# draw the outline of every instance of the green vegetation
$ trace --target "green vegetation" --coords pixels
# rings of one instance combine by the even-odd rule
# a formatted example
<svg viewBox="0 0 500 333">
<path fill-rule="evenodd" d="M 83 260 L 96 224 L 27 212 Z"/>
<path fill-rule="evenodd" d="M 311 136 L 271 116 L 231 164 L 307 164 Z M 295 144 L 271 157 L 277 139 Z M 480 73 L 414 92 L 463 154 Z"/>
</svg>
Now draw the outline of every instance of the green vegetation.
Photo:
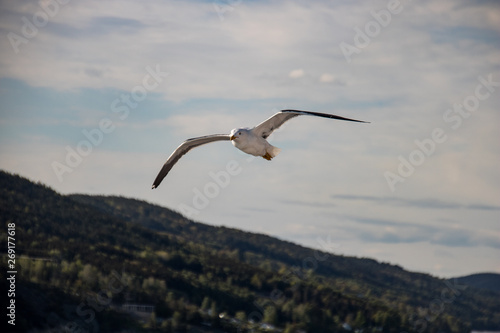
<svg viewBox="0 0 500 333">
<path fill-rule="evenodd" d="M 244 332 L 248 331 L 321 332 L 343 332 L 349 329 L 367 332 L 463 332 L 498 328 L 500 324 L 500 293 L 465 287 L 455 281 L 445 281 L 428 275 L 408 272 L 397 266 L 377 262 L 370 259 L 339 256 L 306 248 L 268 236 L 196 223 L 170 210 L 141 201 L 119 197 L 87 196 L 81 195 L 63 196 L 40 184 L 35 184 L 23 178 L 0 172 L 0 215 L 3 226 L 0 232 L 0 240 L 3 250 L 7 248 L 7 223 L 16 223 L 16 328 L 22 331 L 35 330 L 48 333 L 51 329 L 79 332 L 146 332 Z M 6 269 L 0 272 L 1 284 L 7 288 Z M 6 332 L 12 329 L 3 319 L 0 327 Z M 132 309 L 145 311 L 126 312 L 126 304 Z"/>
</svg>

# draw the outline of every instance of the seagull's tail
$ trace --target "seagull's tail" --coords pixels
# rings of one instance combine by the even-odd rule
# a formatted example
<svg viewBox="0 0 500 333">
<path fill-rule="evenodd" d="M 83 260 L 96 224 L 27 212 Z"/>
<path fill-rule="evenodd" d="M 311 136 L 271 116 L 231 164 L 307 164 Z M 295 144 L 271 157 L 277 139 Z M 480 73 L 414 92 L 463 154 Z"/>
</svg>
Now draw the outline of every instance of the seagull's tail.
<svg viewBox="0 0 500 333">
<path fill-rule="evenodd" d="M 273 146 L 271 146 L 270 156 L 271 155 L 273 157 L 275 157 L 280 153 L 281 149 Z"/>
<path fill-rule="evenodd" d="M 265 156 L 263 157 L 265 158 L 269 160 L 270 160 L 275 157 L 280 153 L 281 149 L 273 146 L 271 145 L 268 146 L 270 147 L 267 147 Z"/>
</svg>

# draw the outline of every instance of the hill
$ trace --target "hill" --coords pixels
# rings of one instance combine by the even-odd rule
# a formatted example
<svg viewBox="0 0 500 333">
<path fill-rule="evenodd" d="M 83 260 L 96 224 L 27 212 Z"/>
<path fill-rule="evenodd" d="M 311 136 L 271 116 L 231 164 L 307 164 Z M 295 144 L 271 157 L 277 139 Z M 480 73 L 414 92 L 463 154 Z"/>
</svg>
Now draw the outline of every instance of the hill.
<svg viewBox="0 0 500 333">
<path fill-rule="evenodd" d="M 52 329 L 95 332 L 99 331 L 232 332 L 262 331 L 309 332 L 341 332 L 351 329 L 361 329 L 365 332 L 435 332 L 442 331 L 459 332 L 494 329 L 500 327 L 500 293 L 463 286 L 458 280 L 442 280 L 426 274 L 408 272 L 397 266 L 381 263 L 371 259 L 333 255 L 325 238 L 325 251 L 314 250 L 264 235 L 196 223 L 171 210 L 142 201 L 118 197 L 76 195 L 64 196 L 41 184 L 36 184 L 18 176 L 0 172 L 0 218 L 15 231 L 15 282 L 16 328 L 24 331 L 35 330 L 47 332 Z M 0 232 L 1 246 L 6 249 L 9 229 L 4 227 Z M 5 270 L 0 272 L 1 283 L 7 290 L 11 287 Z M 8 332 L 14 328 L 3 321 L 2 331 Z"/>
<path fill-rule="evenodd" d="M 461 284 L 467 285 L 475 288 L 487 290 L 496 292 L 500 292 L 500 274 L 492 273 L 477 273 L 479 274 L 474 274 L 466 276 L 455 278 Z"/>
</svg>

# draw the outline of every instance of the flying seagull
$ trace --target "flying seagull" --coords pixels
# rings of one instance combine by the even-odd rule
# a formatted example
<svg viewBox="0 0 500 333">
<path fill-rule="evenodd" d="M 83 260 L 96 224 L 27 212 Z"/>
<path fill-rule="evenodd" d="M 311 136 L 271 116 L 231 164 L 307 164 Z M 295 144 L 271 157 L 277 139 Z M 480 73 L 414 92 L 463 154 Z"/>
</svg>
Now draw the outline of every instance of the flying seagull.
<svg viewBox="0 0 500 333">
<path fill-rule="evenodd" d="M 248 154 L 256 156 L 260 156 L 267 160 L 269 160 L 278 155 L 280 149 L 271 145 L 266 140 L 273 131 L 277 129 L 287 121 L 297 116 L 304 115 L 314 116 L 356 122 L 366 123 L 368 122 L 338 116 L 329 114 L 307 111 L 293 110 L 281 110 L 263 122 L 253 128 L 236 128 L 231 131 L 229 135 L 225 134 L 218 134 L 199 137 L 189 139 L 183 142 L 169 157 L 158 174 L 152 186 L 153 189 L 157 188 L 168 173 L 181 157 L 194 148 L 211 142 L 220 141 L 231 141 L 235 147 Z"/>
</svg>

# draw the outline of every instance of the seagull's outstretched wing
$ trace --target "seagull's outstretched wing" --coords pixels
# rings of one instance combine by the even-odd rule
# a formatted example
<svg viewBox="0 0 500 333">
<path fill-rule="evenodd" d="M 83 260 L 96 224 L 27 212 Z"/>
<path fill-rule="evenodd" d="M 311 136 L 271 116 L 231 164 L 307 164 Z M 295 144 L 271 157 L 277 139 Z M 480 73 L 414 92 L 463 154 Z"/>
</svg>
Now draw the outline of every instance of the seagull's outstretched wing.
<svg viewBox="0 0 500 333">
<path fill-rule="evenodd" d="M 277 129 L 287 121 L 297 116 L 304 115 L 317 116 L 327 118 L 342 120 L 358 122 L 367 123 L 363 121 L 347 118 L 342 117 L 330 114 L 306 111 L 296 110 L 282 110 L 275 114 L 260 124 L 253 128 L 253 133 L 265 139 L 275 130 Z"/>
<path fill-rule="evenodd" d="M 189 139 L 183 142 L 169 157 L 158 174 L 152 186 L 153 189 L 158 187 L 161 182 L 176 163 L 179 159 L 189 151 L 194 148 L 211 142 L 218 141 L 230 141 L 230 135 L 220 134 L 216 134 L 212 135 L 194 138 Z"/>
</svg>

